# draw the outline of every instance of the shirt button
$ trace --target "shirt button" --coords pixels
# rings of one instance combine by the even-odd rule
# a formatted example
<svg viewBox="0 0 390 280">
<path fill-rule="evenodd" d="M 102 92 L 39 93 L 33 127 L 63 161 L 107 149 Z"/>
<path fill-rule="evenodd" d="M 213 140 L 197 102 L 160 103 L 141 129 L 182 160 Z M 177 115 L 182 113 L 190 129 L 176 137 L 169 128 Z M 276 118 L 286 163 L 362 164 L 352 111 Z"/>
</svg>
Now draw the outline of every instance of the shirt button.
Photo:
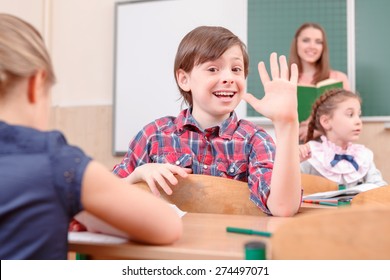
<svg viewBox="0 0 390 280">
<path fill-rule="evenodd" d="M 207 165 L 203 165 L 203 168 L 206 169 L 209 167 Z"/>
<path fill-rule="evenodd" d="M 229 173 L 234 173 L 235 171 L 235 167 L 234 169 L 233 167 L 229 169 Z"/>
<path fill-rule="evenodd" d="M 176 165 L 180 165 L 180 161 L 178 159 L 175 163 Z"/>
</svg>

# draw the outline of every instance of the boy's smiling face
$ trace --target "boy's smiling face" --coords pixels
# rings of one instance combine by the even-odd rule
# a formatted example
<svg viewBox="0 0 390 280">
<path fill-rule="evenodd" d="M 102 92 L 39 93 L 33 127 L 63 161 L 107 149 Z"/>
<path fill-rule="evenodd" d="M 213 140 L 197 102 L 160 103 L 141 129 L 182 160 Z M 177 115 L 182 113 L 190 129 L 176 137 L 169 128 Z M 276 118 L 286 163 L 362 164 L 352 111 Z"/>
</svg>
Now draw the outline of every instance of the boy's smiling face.
<svg viewBox="0 0 390 280">
<path fill-rule="evenodd" d="M 178 81 L 181 88 L 186 91 L 191 91 L 192 95 L 193 105 L 192 113 L 194 117 L 203 129 L 217 125 L 229 117 L 230 113 L 237 107 L 245 90 L 246 84 L 246 80 L 244 70 L 244 62 L 241 48 L 237 45 L 226 50 L 221 57 L 213 61 L 208 61 L 199 65 L 195 65 L 191 72 L 187 73 L 179 70 Z"/>
</svg>

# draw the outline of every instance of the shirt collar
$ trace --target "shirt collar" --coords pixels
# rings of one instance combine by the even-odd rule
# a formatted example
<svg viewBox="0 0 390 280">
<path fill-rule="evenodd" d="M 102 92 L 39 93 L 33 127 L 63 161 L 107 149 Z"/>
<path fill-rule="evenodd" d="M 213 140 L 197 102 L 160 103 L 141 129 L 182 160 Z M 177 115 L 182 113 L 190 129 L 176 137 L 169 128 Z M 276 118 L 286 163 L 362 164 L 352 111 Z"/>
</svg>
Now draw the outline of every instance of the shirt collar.
<svg viewBox="0 0 390 280">
<path fill-rule="evenodd" d="M 325 136 L 321 136 L 322 142 L 314 141 L 313 140 L 309 142 L 311 152 L 311 156 L 308 160 L 311 165 L 323 176 L 333 181 L 342 183 L 342 179 L 349 184 L 357 181 L 366 176 L 368 171 L 371 167 L 373 160 L 373 153 L 362 145 L 350 143 L 346 150 L 343 149 L 327 139 Z M 353 156 L 354 161 L 358 164 L 358 171 L 349 161 L 341 161 L 335 165 L 330 164 L 335 159 L 335 154 L 347 154 Z"/>
<path fill-rule="evenodd" d="M 188 129 L 192 130 L 195 128 L 198 132 L 203 132 L 198 123 L 194 118 L 191 113 L 191 108 L 186 108 L 188 109 L 183 110 L 176 119 L 176 126 L 179 133 L 183 132 Z M 219 137 L 227 139 L 232 139 L 234 133 L 238 126 L 238 119 L 236 113 L 233 111 L 227 119 L 223 121 L 220 125 L 215 128 L 219 128 Z"/>
</svg>

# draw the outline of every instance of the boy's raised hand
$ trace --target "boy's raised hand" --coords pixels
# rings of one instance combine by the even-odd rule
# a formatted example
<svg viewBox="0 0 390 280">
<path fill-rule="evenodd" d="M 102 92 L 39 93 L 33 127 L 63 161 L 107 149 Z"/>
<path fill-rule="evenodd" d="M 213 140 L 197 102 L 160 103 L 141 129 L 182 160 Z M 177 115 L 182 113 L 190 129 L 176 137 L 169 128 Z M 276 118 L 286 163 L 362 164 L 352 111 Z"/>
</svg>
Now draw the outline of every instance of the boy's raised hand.
<svg viewBox="0 0 390 280">
<path fill-rule="evenodd" d="M 294 122 L 298 120 L 297 103 L 297 92 L 298 70 L 297 65 L 293 64 L 291 67 L 291 75 L 290 75 L 287 62 L 285 56 L 280 56 L 278 62 L 277 53 L 272 53 L 270 57 L 270 67 L 272 79 L 269 76 L 265 66 L 264 62 L 260 62 L 258 66 L 261 81 L 264 87 L 265 95 L 261 100 L 248 93 L 244 94 L 243 99 L 251 105 L 255 110 L 271 120 L 275 123 L 282 122 L 284 123 L 289 122 Z"/>
</svg>

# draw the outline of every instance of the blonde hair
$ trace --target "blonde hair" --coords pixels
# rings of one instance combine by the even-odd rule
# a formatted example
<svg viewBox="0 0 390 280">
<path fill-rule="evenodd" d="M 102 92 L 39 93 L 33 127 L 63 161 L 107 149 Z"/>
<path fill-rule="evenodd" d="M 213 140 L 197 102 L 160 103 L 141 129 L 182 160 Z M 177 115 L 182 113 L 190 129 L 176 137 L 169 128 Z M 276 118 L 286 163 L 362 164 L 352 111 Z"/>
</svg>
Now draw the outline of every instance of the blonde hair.
<svg viewBox="0 0 390 280">
<path fill-rule="evenodd" d="M 329 78 L 330 74 L 329 50 L 325 31 L 322 26 L 316 23 L 312 22 L 306 22 L 297 29 L 291 44 L 290 50 L 289 61 L 290 67 L 293 63 L 297 64 L 299 71 L 300 76 L 302 72 L 302 65 L 301 60 L 298 54 L 297 45 L 298 37 L 302 31 L 308 28 L 312 28 L 320 30 L 322 34 L 323 40 L 322 45 L 323 43 L 323 50 L 321 56 L 316 63 L 316 71 L 313 77 L 312 84 L 315 84 L 321 81 Z"/>
<path fill-rule="evenodd" d="M 46 73 L 46 81 L 49 86 L 55 83 L 55 76 L 50 57 L 45 46 L 42 38 L 38 31 L 30 24 L 14 16 L 8 14 L 0 13 L 0 96 L 5 94 L 15 83 L 22 79 L 30 77 L 35 74 L 38 70 L 44 70 Z"/>
<path fill-rule="evenodd" d="M 327 115 L 332 116 L 332 115 L 338 104 L 350 98 L 354 98 L 362 102 L 360 96 L 350 91 L 339 88 L 334 88 L 336 89 L 331 89 L 327 91 L 318 98 L 313 104 L 310 119 L 308 126 L 308 131 L 307 136 L 305 140 L 305 143 L 310 141 L 314 139 L 314 130 L 318 130 L 323 134 L 325 134 L 325 130 L 320 123 L 320 119 L 322 115 Z"/>
<path fill-rule="evenodd" d="M 213 26 L 200 26 L 191 31 L 184 37 L 179 45 L 175 59 L 174 68 L 174 73 L 177 85 L 184 100 L 189 106 L 192 106 L 192 94 L 181 89 L 177 82 L 176 72 L 181 69 L 188 73 L 197 65 L 210 61 L 215 60 L 222 56 L 225 51 L 234 46 L 240 46 L 243 56 L 245 78 L 248 74 L 249 60 L 245 44 L 235 35 L 229 30 L 223 27 Z"/>
</svg>

